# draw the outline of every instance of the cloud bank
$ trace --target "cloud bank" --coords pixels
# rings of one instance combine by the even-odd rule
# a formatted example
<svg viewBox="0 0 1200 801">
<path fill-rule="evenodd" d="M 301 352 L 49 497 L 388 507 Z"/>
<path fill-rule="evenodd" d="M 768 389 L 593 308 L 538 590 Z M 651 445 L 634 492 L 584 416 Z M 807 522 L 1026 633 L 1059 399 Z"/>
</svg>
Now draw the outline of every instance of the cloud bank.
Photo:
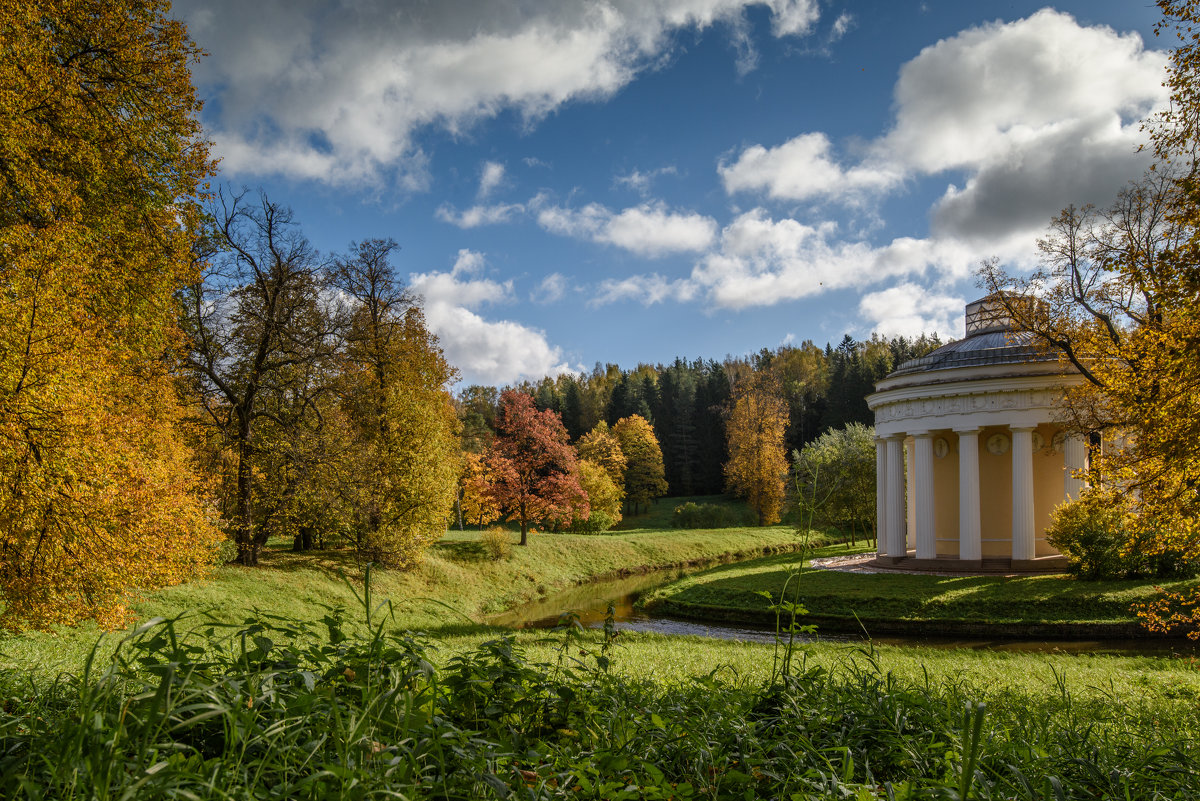
<svg viewBox="0 0 1200 801">
<path fill-rule="evenodd" d="M 480 0 L 450 3 L 368 3 L 307 0 L 182 0 L 174 5 L 198 43 L 211 54 L 194 69 L 194 78 L 206 95 L 219 94 L 220 102 L 205 113 L 225 174 L 254 175 L 274 174 L 337 183 L 389 180 L 415 190 L 426 181 L 425 158 L 414 136 L 427 125 L 458 133 L 512 108 L 530 122 L 570 102 L 607 99 L 672 48 L 674 34 L 727 22 L 735 31 L 747 6 L 767 7 L 774 37 L 809 34 L 819 17 L 818 0 L 561 0 L 551 3 Z M 488 177 L 485 171 L 479 197 L 487 196 Z"/>
<path fill-rule="evenodd" d="M 699 298 L 714 308 L 745 309 L 813 296 L 829 290 L 894 285 L 863 295 L 858 310 L 864 322 L 882 332 L 912 334 L 933 330 L 948 336 L 961 335 L 961 299 L 937 287 L 967 278 L 983 258 L 995 256 L 1021 270 L 1037 260 L 1036 241 L 1053 215 L 1070 203 L 1107 205 L 1122 187 L 1149 166 L 1148 155 L 1138 153 L 1141 120 L 1163 106 L 1168 98 L 1161 84 L 1166 53 L 1145 49 L 1139 35 L 1080 25 L 1070 15 L 1046 9 L 1019 21 L 981 25 L 931 45 L 903 66 L 894 89 L 894 115 L 890 128 L 858 147 L 854 159 L 841 152 L 823 131 L 803 132 L 780 144 L 752 144 L 718 162 L 717 172 L 729 196 L 755 196 L 764 202 L 812 204 L 814 221 L 802 222 L 758 206 L 733 218 L 684 278 L 653 274 L 603 281 L 594 303 L 633 299 L 646 303 Z M 941 178 L 948 183 L 929 211 L 929 235 L 873 243 L 864 235 L 851 237 L 827 217 L 832 208 L 871 215 L 882 200 L 908 191 L 915 182 Z"/>
</svg>

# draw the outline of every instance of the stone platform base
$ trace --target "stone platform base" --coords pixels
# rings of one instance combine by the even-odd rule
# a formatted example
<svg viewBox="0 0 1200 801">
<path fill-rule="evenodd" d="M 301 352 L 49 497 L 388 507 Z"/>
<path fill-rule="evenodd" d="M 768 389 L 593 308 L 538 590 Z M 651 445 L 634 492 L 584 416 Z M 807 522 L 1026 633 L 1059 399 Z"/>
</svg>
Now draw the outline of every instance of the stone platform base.
<svg viewBox="0 0 1200 801">
<path fill-rule="evenodd" d="M 875 567 L 887 570 L 922 572 L 945 574 L 1026 574 L 1057 573 L 1065 571 L 1068 562 L 1061 556 L 1049 556 L 1028 560 L 1018 560 L 1003 558 L 987 558 L 979 560 L 961 560 L 951 557 L 941 557 L 933 559 L 919 559 L 914 556 L 898 557 L 876 556 L 868 563 Z"/>
</svg>

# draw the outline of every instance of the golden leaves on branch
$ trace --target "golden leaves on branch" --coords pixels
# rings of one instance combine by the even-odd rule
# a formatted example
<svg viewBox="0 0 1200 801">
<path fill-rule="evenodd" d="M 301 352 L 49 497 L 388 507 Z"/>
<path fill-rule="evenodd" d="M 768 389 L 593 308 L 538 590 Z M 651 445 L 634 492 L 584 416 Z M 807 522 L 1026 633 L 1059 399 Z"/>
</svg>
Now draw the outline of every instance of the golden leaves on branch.
<svg viewBox="0 0 1200 801">
<path fill-rule="evenodd" d="M 198 54 L 181 24 L 168 18 L 166 2 L 62 0 L 9 3 L 0 8 L 0 186 L 0 511 L 0 582 L 5 626 L 45 626 L 93 616 L 110 625 L 121 621 L 129 592 L 172 583 L 197 574 L 211 560 L 216 536 L 196 499 L 188 452 L 179 444 L 177 404 L 163 355 L 175 341 L 174 292 L 190 272 L 189 247 L 197 188 L 212 168 L 196 117 L 198 108 L 187 65 Z"/>
</svg>

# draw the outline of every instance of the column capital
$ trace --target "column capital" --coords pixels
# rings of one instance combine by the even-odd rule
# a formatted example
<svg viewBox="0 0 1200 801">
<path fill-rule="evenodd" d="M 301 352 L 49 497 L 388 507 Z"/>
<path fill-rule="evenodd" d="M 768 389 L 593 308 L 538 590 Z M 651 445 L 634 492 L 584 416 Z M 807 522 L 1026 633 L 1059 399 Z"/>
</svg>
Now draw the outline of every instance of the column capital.
<svg viewBox="0 0 1200 801">
<path fill-rule="evenodd" d="M 977 426 L 971 426 L 973 427 L 957 428 L 952 429 L 957 435 L 977 435 L 981 432 L 981 428 Z"/>
<path fill-rule="evenodd" d="M 921 438 L 928 437 L 932 436 L 932 429 L 918 429 L 907 432 L 909 436 L 916 438 Z"/>
<path fill-rule="evenodd" d="M 1034 431 L 1038 427 L 1035 425 L 1008 425 L 1009 429 L 1014 432 L 1030 432 Z"/>
</svg>

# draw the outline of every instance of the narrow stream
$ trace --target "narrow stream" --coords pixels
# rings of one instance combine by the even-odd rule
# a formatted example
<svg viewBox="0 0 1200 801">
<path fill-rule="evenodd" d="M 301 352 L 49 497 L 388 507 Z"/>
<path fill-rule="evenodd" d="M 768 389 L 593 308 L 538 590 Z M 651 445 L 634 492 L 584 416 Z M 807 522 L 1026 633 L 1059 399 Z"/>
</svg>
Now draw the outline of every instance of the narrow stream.
<svg viewBox="0 0 1200 801">
<path fill-rule="evenodd" d="M 491 624 L 513 628 L 551 628 L 559 624 L 562 614 L 575 613 L 581 624 L 590 628 L 602 628 L 610 602 L 615 608 L 617 627 L 622 630 L 675 635 L 691 635 L 752 642 L 774 643 L 775 631 L 732 624 L 698 622 L 657 615 L 637 607 L 637 601 L 644 594 L 696 571 L 672 569 L 581 585 L 510 610 L 489 620 Z M 873 642 L 888 645 L 978 649 L 1018 652 L 1162 656 L 1198 654 L 1197 644 L 1184 640 L 1141 639 L 1073 640 L 968 639 L 940 636 L 914 636 L 873 636 Z M 818 640 L 850 643 L 863 641 L 862 637 L 846 634 L 819 634 Z"/>
</svg>

